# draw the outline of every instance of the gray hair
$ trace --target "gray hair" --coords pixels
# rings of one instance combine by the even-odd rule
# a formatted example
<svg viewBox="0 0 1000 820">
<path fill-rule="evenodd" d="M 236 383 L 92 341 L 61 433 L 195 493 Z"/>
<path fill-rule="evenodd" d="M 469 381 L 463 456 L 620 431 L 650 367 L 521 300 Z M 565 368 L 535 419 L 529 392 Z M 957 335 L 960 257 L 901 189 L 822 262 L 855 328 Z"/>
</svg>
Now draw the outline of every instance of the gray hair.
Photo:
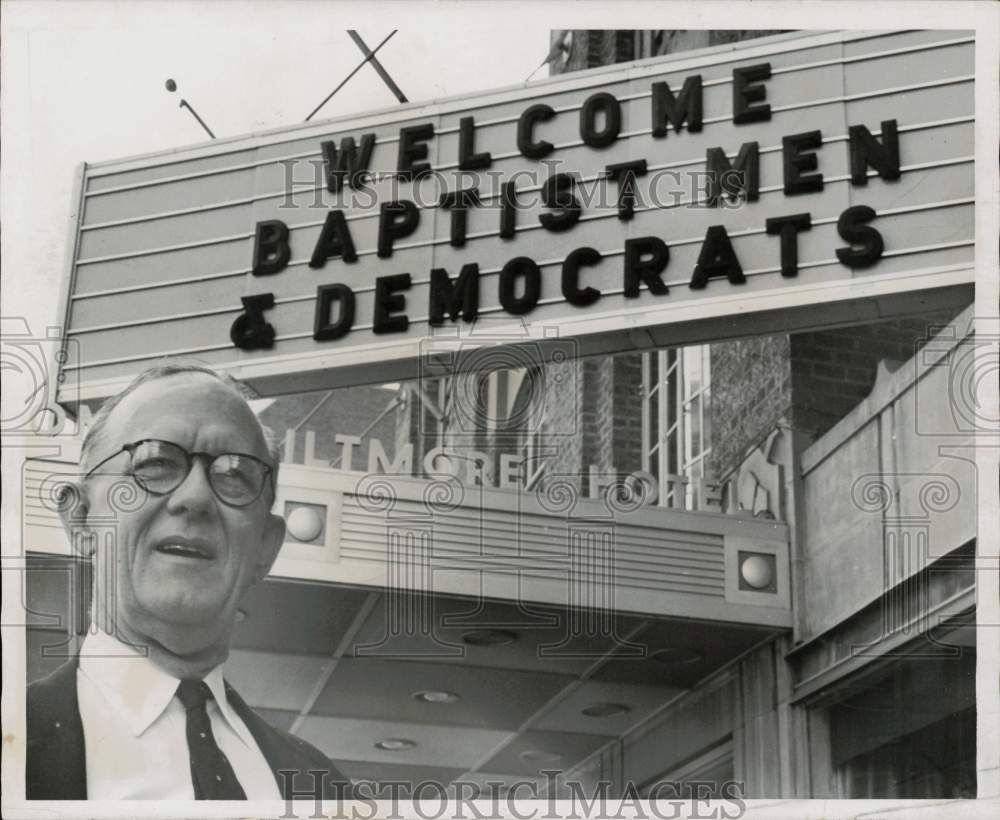
<svg viewBox="0 0 1000 820">
<path fill-rule="evenodd" d="M 146 383 L 176 375 L 191 374 L 202 374 L 214 379 L 240 396 L 249 404 L 249 400 L 255 398 L 251 390 L 228 374 L 221 373 L 209 367 L 197 364 L 173 362 L 156 365 L 142 372 L 120 393 L 106 400 L 95 415 L 86 433 L 82 444 L 80 462 L 81 467 L 86 464 L 96 442 L 102 434 L 111 413 L 127 396 Z M 258 415 L 254 412 L 267 448 L 269 457 L 273 463 L 272 479 L 276 487 L 277 471 L 281 462 L 281 443 L 269 428 L 260 419 Z"/>
</svg>

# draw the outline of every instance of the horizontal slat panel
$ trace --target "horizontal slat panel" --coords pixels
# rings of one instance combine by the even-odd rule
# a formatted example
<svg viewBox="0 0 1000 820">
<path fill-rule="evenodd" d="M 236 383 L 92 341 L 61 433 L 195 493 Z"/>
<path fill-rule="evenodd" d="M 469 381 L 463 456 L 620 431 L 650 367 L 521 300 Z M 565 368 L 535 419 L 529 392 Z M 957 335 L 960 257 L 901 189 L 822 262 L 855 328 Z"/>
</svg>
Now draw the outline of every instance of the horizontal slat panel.
<svg viewBox="0 0 1000 820">
<path fill-rule="evenodd" d="M 434 568 L 492 573 L 517 572 L 519 576 L 542 578 L 568 572 L 583 582 L 701 595 L 722 599 L 724 595 L 724 559 L 722 537 L 658 530 L 654 533 L 624 522 L 580 522 L 581 531 L 609 535 L 610 551 L 606 557 L 607 566 L 580 567 L 570 563 L 573 518 L 519 515 L 469 507 L 429 515 L 427 506 L 403 499 L 397 500 L 390 517 L 366 511 L 355 499 L 345 496 L 341 521 L 341 558 L 383 564 L 394 559 L 394 535 L 412 531 L 427 538 L 429 552 L 426 557 Z M 649 544 L 658 540 L 657 550 Z M 704 543 L 691 544 L 696 538 Z"/>
<path fill-rule="evenodd" d="M 570 536 L 566 531 L 544 533 L 538 528 L 525 533 L 520 539 L 503 538 L 502 531 L 496 528 L 501 524 L 509 526 L 509 522 L 496 519 L 485 528 L 484 539 L 488 538 L 488 554 L 527 555 L 553 554 L 565 556 L 566 552 L 565 540 Z M 662 548 L 654 551 L 640 545 L 637 556 L 653 559 L 668 557 L 672 560 L 682 561 L 693 568 L 721 569 L 721 543 L 710 546 L 675 547 L 667 541 Z M 379 528 L 377 521 L 361 523 L 345 518 L 342 531 L 354 542 L 371 544 L 385 548 L 387 527 Z M 434 532 L 443 550 L 454 549 L 456 544 L 461 544 L 460 533 L 453 527 L 434 522 Z M 616 543 L 627 544 L 630 551 L 634 549 L 633 534 L 622 525 L 616 531 Z M 473 552 L 478 549 L 478 545 L 468 547 L 466 551 Z M 561 539 L 553 544 L 555 538 Z"/>
</svg>

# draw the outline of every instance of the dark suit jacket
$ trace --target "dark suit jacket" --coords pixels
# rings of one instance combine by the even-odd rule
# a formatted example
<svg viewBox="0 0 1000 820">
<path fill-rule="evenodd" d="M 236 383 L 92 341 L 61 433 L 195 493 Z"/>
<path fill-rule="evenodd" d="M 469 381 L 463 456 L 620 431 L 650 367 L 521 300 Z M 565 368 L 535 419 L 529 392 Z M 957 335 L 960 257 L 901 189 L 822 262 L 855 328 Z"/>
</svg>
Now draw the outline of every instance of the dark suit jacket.
<svg viewBox="0 0 1000 820">
<path fill-rule="evenodd" d="M 26 700 L 26 798 L 30 800 L 87 800 L 85 742 L 77 699 L 76 676 L 78 658 L 74 657 L 48 676 L 29 685 Z M 226 683 L 228 701 L 246 725 L 272 770 L 283 798 L 313 800 L 321 781 L 323 799 L 351 799 L 350 781 L 335 768 L 327 756 L 311 745 L 286 732 L 273 728 L 249 708 L 239 695 Z M 323 773 L 314 777 L 309 772 L 318 770 Z M 280 776 L 279 771 L 294 773 Z"/>
</svg>

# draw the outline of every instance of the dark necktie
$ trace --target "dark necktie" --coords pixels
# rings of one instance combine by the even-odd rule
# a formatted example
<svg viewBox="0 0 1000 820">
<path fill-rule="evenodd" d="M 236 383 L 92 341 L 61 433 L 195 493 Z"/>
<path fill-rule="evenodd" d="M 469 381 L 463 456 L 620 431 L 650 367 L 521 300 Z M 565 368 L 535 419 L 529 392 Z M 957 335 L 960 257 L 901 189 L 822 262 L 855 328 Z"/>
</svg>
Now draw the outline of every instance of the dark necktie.
<svg viewBox="0 0 1000 820">
<path fill-rule="evenodd" d="M 223 800 L 246 800 L 246 794 L 238 781 L 228 760 L 215 741 L 205 703 L 213 697 L 211 690 L 202 680 L 181 680 L 177 694 L 186 710 L 186 732 L 189 751 L 192 781 L 196 799 Z"/>
</svg>

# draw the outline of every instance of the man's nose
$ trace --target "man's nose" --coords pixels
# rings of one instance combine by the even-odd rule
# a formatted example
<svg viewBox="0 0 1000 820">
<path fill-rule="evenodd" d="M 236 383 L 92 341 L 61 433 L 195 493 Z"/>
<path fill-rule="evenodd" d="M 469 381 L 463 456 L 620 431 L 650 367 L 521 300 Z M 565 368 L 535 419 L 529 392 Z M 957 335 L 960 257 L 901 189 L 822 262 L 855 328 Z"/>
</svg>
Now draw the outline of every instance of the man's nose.
<svg viewBox="0 0 1000 820">
<path fill-rule="evenodd" d="M 167 496 L 167 509 L 172 512 L 194 512 L 201 513 L 209 511 L 214 505 L 215 499 L 208 475 L 208 465 L 205 459 L 195 457 L 193 461 L 189 473 L 181 483 Z"/>
</svg>

